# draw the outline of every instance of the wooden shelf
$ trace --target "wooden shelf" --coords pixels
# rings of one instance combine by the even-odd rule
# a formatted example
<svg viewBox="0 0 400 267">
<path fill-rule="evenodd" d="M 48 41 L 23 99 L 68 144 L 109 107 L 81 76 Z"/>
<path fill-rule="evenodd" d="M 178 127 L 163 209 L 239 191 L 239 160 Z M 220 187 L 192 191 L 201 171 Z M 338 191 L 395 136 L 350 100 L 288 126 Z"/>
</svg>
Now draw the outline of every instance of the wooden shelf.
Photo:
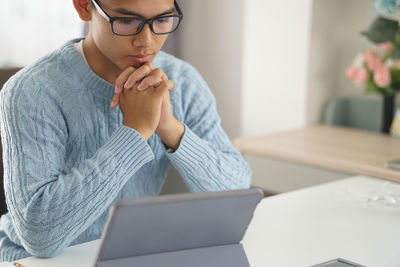
<svg viewBox="0 0 400 267">
<path fill-rule="evenodd" d="M 388 135 L 344 127 L 321 125 L 314 126 L 309 126 L 303 129 L 249 138 L 241 138 L 234 141 L 235 145 L 242 153 L 246 153 L 318 167 L 354 174 L 360 174 L 400 182 L 400 171 L 384 167 L 386 161 L 400 158 L 400 138 L 392 137 Z"/>
</svg>

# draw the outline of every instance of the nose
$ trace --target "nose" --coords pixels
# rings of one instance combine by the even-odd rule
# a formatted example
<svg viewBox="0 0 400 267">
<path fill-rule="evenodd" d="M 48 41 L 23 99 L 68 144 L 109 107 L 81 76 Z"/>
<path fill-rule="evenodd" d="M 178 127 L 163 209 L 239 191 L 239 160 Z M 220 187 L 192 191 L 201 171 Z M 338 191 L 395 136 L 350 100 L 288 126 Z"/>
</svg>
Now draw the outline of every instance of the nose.
<svg viewBox="0 0 400 267">
<path fill-rule="evenodd" d="M 146 47 L 150 46 L 153 38 L 153 34 L 152 32 L 149 24 L 145 24 L 141 31 L 136 35 L 133 36 L 133 45 L 139 47 Z"/>
</svg>

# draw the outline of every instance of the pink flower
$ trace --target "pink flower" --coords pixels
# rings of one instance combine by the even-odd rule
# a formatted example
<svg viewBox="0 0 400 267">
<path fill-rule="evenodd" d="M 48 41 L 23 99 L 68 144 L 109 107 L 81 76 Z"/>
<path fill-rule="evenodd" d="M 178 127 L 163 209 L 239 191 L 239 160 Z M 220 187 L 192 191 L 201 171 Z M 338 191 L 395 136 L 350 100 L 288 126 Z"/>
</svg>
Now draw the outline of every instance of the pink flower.
<svg viewBox="0 0 400 267">
<path fill-rule="evenodd" d="M 378 57 L 377 53 L 375 51 L 371 50 L 366 50 L 364 54 L 364 55 L 365 60 L 369 61 L 372 58 L 374 58 Z"/>
<path fill-rule="evenodd" d="M 352 66 L 350 67 L 346 70 L 346 75 L 349 80 L 354 81 L 356 76 L 358 72 L 358 69 Z"/>
<path fill-rule="evenodd" d="M 395 62 L 395 66 L 399 69 L 400 69 L 400 60 L 398 60 Z"/>
<path fill-rule="evenodd" d="M 380 49 L 381 47 L 382 51 L 386 52 L 392 50 L 394 47 L 392 42 L 388 41 L 389 42 L 381 43 L 380 45 Z"/>
<path fill-rule="evenodd" d="M 354 80 L 353 80 L 356 85 L 359 86 L 363 85 L 367 82 L 368 78 L 368 72 L 364 69 L 359 69 L 356 74 Z"/>
<path fill-rule="evenodd" d="M 365 60 L 369 69 L 373 71 L 374 71 L 379 68 L 383 65 L 383 63 L 378 56 L 376 52 L 371 50 L 367 50 L 364 55 Z"/>
<path fill-rule="evenodd" d="M 374 80 L 376 84 L 380 87 L 387 87 L 391 82 L 391 76 L 390 71 L 388 67 L 384 65 L 380 66 L 382 67 L 377 68 L 374 72 Z"/>
</svg>

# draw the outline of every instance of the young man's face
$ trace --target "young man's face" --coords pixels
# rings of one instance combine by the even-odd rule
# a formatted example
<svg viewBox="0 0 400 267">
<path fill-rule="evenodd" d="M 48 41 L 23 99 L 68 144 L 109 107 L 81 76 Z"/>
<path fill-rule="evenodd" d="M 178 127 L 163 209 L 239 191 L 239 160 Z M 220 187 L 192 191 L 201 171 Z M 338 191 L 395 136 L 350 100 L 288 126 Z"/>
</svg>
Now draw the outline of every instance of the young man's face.
<svg viewBox="0 0 400 267">
<path fill-rule="evenodd" d="M 118 36 L 112 32 L 110 23 L 101 15 L 92 3 L 92 19 L 90 22 L 90 29 L 89 34 L 106 61 L 116 66 L 118 69 L 123 70 L 129 66 L 138 67 L 144 63 L 152 61 L 163 45 L 168 35 L 157 35 L 152 32 L 149 24 L 145 25 L 138 35 L 128 36 Z M 106 13 L 112 17 L 136 17 L 148 19 L 156 17 L 161 14 L 166 15 L 172 15 L 174 10 L 174 0 L 98 0 L 97 2 Z"/>
</svg>

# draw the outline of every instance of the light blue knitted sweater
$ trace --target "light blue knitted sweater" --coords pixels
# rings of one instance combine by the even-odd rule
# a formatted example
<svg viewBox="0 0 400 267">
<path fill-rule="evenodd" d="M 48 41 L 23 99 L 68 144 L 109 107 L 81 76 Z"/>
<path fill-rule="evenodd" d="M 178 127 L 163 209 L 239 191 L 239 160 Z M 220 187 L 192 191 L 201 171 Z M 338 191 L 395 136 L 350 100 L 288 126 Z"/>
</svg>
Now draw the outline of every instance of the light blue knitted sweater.
<svg viewBox="0 0 400 267">
<path fill-rule="evenodd" d="M 163 70 L 176 86 L 170 93 L 174 116 L 185 125 L 185 131 L 179 147 L 175 152 L 166 149 L 158 136 L 154 134 L 147 142 L 134 130 L 122 125 L 123 118 L 119 108 L 113 109 L 109 108 L 114 87 L 94 73 L 85 62 L 73 45 L 76 38 L 32 65 L 25 68 L 10 79 L 3 88 L 0 95 L 1 136 L 3 148 L 5 194 L 9 212 L 0 219 L 0 261 L 10 261 L 30 256 L 49 257 L 55 256 L 68 246 L 100 238 L 110 205 L 119 199 L 158 195 L 161 189 L 170 163 L 178 170 L 190 191 L 209 191 L 246 188 L 250 185 L 250 170 L 241 156 L 234 148 L 221 127 L 215 104 L 215 100 L 207 85 L 195 69 L 188 64 L 161 51 L 152 63 Z"/>
</svg>

